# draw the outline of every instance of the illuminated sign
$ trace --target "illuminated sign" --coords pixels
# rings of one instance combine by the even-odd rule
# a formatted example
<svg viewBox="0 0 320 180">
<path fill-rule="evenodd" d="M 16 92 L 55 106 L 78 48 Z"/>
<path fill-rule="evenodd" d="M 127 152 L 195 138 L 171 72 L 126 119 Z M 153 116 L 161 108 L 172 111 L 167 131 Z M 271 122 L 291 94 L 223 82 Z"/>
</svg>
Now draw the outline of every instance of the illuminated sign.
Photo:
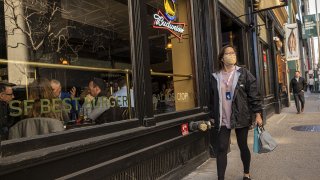
<svg viewBox="0 0 320 180">
<path fill-rule="evenodd" d="M 165 12 L 166 17 L 171 21 L 174 21 L 176 18 L 176 0 L 164 0 L 164 4 Z"/>
<path fill-rule="evenodd" d="M 159 10 L 157 14 L 154 14 L 154 19 L 153 28 L 164 29 L 168 30 L 169 31 L 175 36 L 180 39 L 182 39 L 182 37 L 186 23 L 176 23 L 171 21 L 167 19 L 167 17 L 163 15 L 163 13 Z"/>
<path fill-rule="evenodd" d="M 168 30 L 169 31 L 175 36 L 179 39 L 182 39 L 182 37 L 186 23 L 183 23 L 173 22 L 176 18 L 176 0 L 164 0 L 164 5 L 165 13 L 162 13 L 161 10 L 158 10 L 157 14 L 154 14 L 154 17 L 153 28 L 162 29 Z"/>
</svg>

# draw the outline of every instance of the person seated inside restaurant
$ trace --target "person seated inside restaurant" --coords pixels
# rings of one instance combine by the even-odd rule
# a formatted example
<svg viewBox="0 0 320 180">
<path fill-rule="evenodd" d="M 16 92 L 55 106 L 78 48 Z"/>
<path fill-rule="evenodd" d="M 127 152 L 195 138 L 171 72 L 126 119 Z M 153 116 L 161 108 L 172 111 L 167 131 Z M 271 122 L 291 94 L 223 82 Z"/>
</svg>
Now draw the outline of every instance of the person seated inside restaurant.
<svg viewBox="0 0 320 180">
<path fill-rule="evenodd" d="M 86 101 L 85 102 L 83 106 L 92 108 L 90 110 L 90 111 L 87 116 L 87 119 L 94 121 L 96 124 L 100 124 L 104 122 L 106 118 L 109 118 L 103 113 L 106 111 L 111 108 L 110 107 L 110 102 L 107 97 L 106 94 L 107 90 L 106 89 L 106 83 L 103 79 L 99 78 L 93 78 L 89 83 L 89 93 L 93 98 L 92 100 Z M 89 102 L 90 106 L 87 106 Z"/>
<path fill-rule="evenodd" d="M 174 85 L 172 80 L 170 83 L 169 81 L 169 85 L 168 87 L 165 91 L 165 99 L 166 105 L 170 108 L 174 107 L 175 106 L 175 102 L 174 97 L 175 99 L 174 92 Z"/>
<path fill-rule="evenodd" d="M 162 84 L 161 87 L 161 89 L 158 95 L 158 99 L 159 99 L 158 103 L 158 107 L 157 107 L 160 111 L 161 112 L 165 112 L 166 108 L 167 108 L 166 105 L 166 101 L 165 96 L 167 91 L 167 87 L 166 84 Z"/>
<path fill-rule="evenodd" d="M 120 90 L 114 93 L 113 96 L 114 97 L 116 98 L 117 104 L 119 107 L 123 107 L 128 108 L 128 94 L 127 88 L 126 81 L 124 77 L 120 77 L 122 78 L 119 78 L 118 83 L 120 87 Z M 130 89 L 131 105 L 132 108 L 134 108 L 134 104 L 133 89 Z"/>
<path fill-rule="evenodd" d="M 126 82 L 125 77 L 120 77 L 118 80 L 118 82 L 120 89 L 112 95 L 115 99 L 116 103 L 116 107 L 115 114 L 117 114 L 118 115 L 114 115 L 117 120 L 129 119 L 129 113 L 128 109 L 129 105 L 128 96 L 128 88 Z M 134 89 L 130 88 L 130 98 L 131 102 L 130 103 L 131 109 L 131 113 L 135 112 L 134 111 L 134 97 L 133 90 Z"/>
<path fill-rule="evenodd" d="M 70 93 L 62 91 L 62 87 L 60 81 L 54 79 L 50 81 L 54 96 L 57 98 L 59 98 L 62 100 L 66 99 L 65 102 L 69 104 L 72 107 L 69 113 L 69 118 L 72 120 L 78 119 L 77 118 L 79 112 L 80 106 L 79 102 L 75 100 L 76 92 L 76 88 L 74 87 L 72 87 L 71 91 L 70 89 Z"/>
<path fill-rule="evenodd" d="M 10 115 L 9 102 L 13 100 L 14 96 L 12 87 L 16 85 L 5 81 L 1 81 L 0 84 L 0 141 L 2 140 L 6 140 L 8 137 L 9 129 L 14 123 L 14 118 L 11 116 Z"/>
<path fill-rule="evenodd" d="M 51 87 L 50 81 L 47 79 L 38 79 L 31 83 L 28 87 L 28 98 L 26 102 L 22 103 L 20 114 L 15 114 L 21 116 L 23 120 L 20 121 L 10 128 L 9 133 L 9 139 L 19 138 L 24 137 L 29 137 L 37 135 L 46 134 L 65 130 L 64 129 L 63 122 L 69 118 L 65 108 L 66 107 L 62 105 L 62 101 L 57 101 L 55 96 Z"/>
</svg>

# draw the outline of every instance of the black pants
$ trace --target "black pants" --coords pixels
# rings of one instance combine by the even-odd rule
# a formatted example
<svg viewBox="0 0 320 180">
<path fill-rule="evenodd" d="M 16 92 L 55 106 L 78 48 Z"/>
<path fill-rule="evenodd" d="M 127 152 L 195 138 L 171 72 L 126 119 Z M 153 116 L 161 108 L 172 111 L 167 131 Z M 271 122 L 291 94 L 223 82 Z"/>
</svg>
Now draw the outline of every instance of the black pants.
<svg viewBox="0 0 320 180">
<path fill-rule="evenodd" d="M 314 85 L 309 85 L 310 92 L 313 92 Z"/>
<path fill-rule="evenodd" d="M 227 165 L 227 153 L 229 145 L 230 136 L 231 130 L 226 128 L 225 126 L 222 126 L 219 133 L 218 132 L 217 149 L 218 147 L 217 154 L 217 165 L 218 179 L 220 180 L 224 180 L 224 177 Z M 248 147 L 247 140 L 248 135 L 249 127 L 247 127 L 243 128 L 235 129 L 237 140 L 238 146 L 240 150 L 241 158 L 243 165 L 244 169 L 244 173 L 248 174 L 249 173 L 251 157 L 250 151 Z"/>
<path fill-rule="evenodd" d="M 300 91 L 299 93 L 295 94 L 294 95 L 295 104 L 298 112 L 300 112 L 301 109 L 302 109 L 304 108 L 305 100 L 304 96 L 304 92 Z M 301 104 L 301 108 L 300 110 L 300 102 Z"/>
</svg>

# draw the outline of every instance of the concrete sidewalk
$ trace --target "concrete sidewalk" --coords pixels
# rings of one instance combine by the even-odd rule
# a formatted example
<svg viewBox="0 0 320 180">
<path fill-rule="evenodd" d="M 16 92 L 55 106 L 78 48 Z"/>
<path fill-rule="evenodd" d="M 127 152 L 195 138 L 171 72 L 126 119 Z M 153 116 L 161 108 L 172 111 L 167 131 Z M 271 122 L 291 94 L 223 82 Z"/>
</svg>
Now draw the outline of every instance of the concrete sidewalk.
<svg viewBox="0 0 320 180">
<path fill-rule="evenodd" d="M 319 94 L 314 94 L 306 93 L 306 103 L 305 112 L 301 114 L 296 114 L 296 110 L 293 102 L 289 108 L 283 109 L 281 114 L 276 114 L 267 120 L 267 124 L 264 128 L 272 135 L 279 145 L 273 152 L 265 154 L 255 154 L 252 152 L 253 140 L 253 130 L 250 131 L 248 141 L 250 149 L 252 153 L 251 168 L 251 175 L 253 179 L 258 180 L 320 180 L 320 132 L 304 132 L 292 130 L 291 127 L 302 125 L 320 125 L 320 101 Z M 242 180 L 243 173 L 242 164 L 239 151 L 234 133 L 233 132 L 231 143 L 231 153 L 228 154 L 228 164 L 226 172 L 226 180 Z M 216 163 L 215 159 L 210 159 L 193 172 L 184 178 L 184 180 L 212 180 L 217 179 L 216 167 Z"/>
</svg>

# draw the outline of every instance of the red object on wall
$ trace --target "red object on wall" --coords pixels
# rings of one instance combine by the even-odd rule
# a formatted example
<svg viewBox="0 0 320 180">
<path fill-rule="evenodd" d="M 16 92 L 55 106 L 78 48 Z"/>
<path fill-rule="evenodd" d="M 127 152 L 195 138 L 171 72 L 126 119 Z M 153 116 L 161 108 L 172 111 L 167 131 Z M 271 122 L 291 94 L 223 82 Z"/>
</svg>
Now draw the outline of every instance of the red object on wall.
<svg viewBox="0 0 320 180">
<path fill-rule="evenodd" d="M 181 127 L 181 132 L 183 136 L 190 134 L 189 133 L 188 127 L 188 123 L 184 123 L 186 124 L 182 124 Z"/>
<path fill-rule="evenodd" d="M 267 67 L 268 69 L 267 64 L 267 53 L 265 49 L 263 49 L 263 58 L 264 64 L 263 62 L 264 66 L 264 71 L 267 71 Z"/>
</svg>

